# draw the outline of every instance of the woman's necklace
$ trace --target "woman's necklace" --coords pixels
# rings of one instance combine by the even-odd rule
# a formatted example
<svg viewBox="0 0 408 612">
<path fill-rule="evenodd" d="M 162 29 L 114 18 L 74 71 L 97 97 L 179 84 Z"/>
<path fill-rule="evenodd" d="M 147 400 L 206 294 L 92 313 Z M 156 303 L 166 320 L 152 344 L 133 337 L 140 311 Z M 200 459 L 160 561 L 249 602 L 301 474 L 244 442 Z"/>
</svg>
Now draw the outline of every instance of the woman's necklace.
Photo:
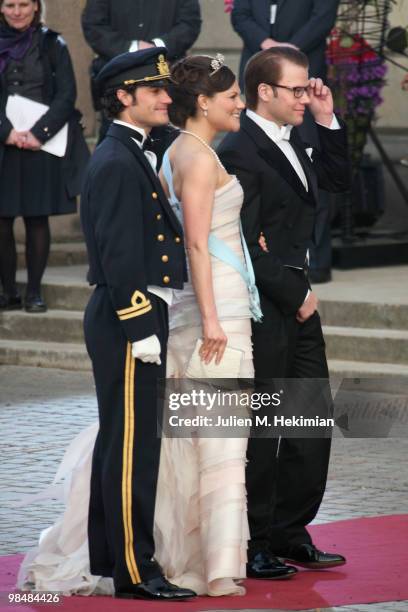
<svg viewBox="0 0 408 612">
<path fill-rule="evenodd" d="M 225 168 L 222 163 L 219 157 L 212 147 L 207 144 L 203 138 L 192 132 L 185 130 L 181 130 L 181 133 L 187 134 L 192 136 L 194 137 L 202 143 L 207 149 L 211 151 L 211 152 L 215 157 L 221 169 L 225 170 Z"/>
</svg>

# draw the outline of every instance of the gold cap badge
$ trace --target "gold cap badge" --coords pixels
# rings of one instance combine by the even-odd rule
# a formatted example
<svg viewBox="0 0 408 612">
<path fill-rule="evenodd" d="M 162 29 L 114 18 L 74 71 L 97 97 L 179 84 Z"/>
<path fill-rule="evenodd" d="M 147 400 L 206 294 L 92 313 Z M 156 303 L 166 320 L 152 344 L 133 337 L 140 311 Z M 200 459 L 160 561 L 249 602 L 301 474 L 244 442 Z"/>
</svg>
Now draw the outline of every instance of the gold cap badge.
<svg viewBox="0 0 408 612">
<path fill-rule="evenodd" d="M 157 67 L 158 73 L 162 76 L 170 76 L 170 71 L 169 66 L 166 60 L 165 59 L 164 55 L 160 54 L 158 57 Z"/>
</svg>

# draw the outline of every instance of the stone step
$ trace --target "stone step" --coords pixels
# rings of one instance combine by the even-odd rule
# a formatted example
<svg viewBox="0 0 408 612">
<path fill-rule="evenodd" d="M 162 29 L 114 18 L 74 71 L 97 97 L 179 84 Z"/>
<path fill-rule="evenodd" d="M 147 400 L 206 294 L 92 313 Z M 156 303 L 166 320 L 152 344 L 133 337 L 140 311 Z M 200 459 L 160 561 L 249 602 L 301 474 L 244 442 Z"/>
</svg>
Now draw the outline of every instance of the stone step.
<svg viewBox="0 0 408 612">
<path fill-rule="evenodd" d="M 0 314 L 0 338 L 7 340 L 37 341 L 46 343 L 50 340 L 59 343 L 79 343 L 83 344 L 83 330 L 82 325 L 83 313 L 78 311 L 50 310 L 44 313 L 29 314 L 22 310 L 18 311 L 7 311 Z"/>
<path fill-rule="evenodd" d="M 51 244 L 50 253 L 47 266 L 65 266 L 85 264 L 87 263 L 87 254 L 85 244 L 82 242 L 55 242 Z M 18 264 L 19 269 L 25 268 L 25 247 L 21 244 L 17 244 Z"/>
<path fill-rule="evenodd" d="M 59 285 L 52 283 L 45 283 L 42 287 L 44 298 L 49 308 L 67 311 L 79 311 L 83 313 L 93 291 L 92 288 L 85 284 Z"/>
<path fill-rule="evenodd" d="M 364 302 L 338 301 L 321 299 L 318 308 L 324 326 L 338 326 L 379 329 L 408 330 L 408 304 L 395 304 Z"/>
<path fill-rule="evenodd" d="M 346 378 L 354 377 L 367 378 L 402 378 L 408 379 L 408 365 L 402 365 L 398 364 L 351 361 L 329 359 L 328 361 L 329 369 L 331 376 Z"/>
<path fill-rule="evenodd" d="M 84 345 L 79 343 L 41 342 L 22 340 L 0 340 L 0 365 L 15 365 L 73 370 L 78 371 L 91 371 L 91 364 Z M 363 378 L 399 378 L 408 379 L 408 366 L 385 363 L 351 361 L 329 360 L 330 375 L 337 380 L 337 387 L 342 378 L 358 377 Z"/>
<path fill-rule="evenodd" d="M 408 304 L 403 304 L 374 302 L 333 300 L 322 298 L 319 302 L 319 310 L 323 324 L 329 326 L 340 326 L 362 328 L 408 330 Z M 85 281 L 87 266 L 81 266 L 75 274 L 78 280 L 65 280 L 62 276 L 58 278 L 53 274 L 53 279 L 45 277 L 43 285 L 43 293 L 49 309 L 74 310 L 83 311 L 93 290 Z M 24 292 L 23 283 L 19 283 L 23 294 Z M 53 271 L 48 272 L 49 277 Z"/>
<path fill-rule="evenodd" d="M 41 342 L 17 340 L 0 340 L 0 365 L 15 365 L 50 368 L 54 368 L 79 371 L 90 370 L 91 364 L 84 345 L 83 344 L 52 342 Z"/>
<path fill-rule="evenodd" d="M 408 330 L 395 330 L 373 329 L 333 326 L 324 326 L 323 331 L 325 336 L 328 359 L 333 359 L 345 361 L 352 361 L 382 363 L 408 365 Z"/>
<path fill-rule="evenodd" d="M 346 362 L 382 363 L 403 366 L 408 366 L 408 330 L 393 330 L 356 328 L 335 326 L 323 326 L 327 348 L 328 358 L 342 364 Z M 45 313 L 31 314 L 21 311 L 8 311 L 0 314 L 0 337 L 5 340 L 37 342 L 46 344 L 51 338 L 53 342 L 70 344 L 74 343 L 83 344 L 83 311 L 51 309 Z"/>
</svg>

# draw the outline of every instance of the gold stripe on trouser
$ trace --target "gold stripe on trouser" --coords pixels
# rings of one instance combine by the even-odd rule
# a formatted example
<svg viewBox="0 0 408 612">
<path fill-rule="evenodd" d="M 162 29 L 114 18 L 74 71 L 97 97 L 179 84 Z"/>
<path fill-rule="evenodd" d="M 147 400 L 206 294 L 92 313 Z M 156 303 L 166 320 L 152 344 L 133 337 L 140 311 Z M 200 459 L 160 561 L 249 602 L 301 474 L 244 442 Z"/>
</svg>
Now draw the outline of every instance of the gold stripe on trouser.
<svg viewBox="0 0 408 612">
<path fill-rule="evenodd" d="M 133 461 L 134 433 L 134 391 L 135 359 L 132 358 L 131 345 L 129 342 L 127 348 L 125 374 L 124 420 L 124 433 L 123 456 L 122 479 L 122 508 L 125 543 L 125 554 L 126 564 L 133 584 L 137 584 L 141 582 L 140 575 L 137 566 L 134 553 L 133 540 L 132 507 L 132 483 Z"/>
</svg>

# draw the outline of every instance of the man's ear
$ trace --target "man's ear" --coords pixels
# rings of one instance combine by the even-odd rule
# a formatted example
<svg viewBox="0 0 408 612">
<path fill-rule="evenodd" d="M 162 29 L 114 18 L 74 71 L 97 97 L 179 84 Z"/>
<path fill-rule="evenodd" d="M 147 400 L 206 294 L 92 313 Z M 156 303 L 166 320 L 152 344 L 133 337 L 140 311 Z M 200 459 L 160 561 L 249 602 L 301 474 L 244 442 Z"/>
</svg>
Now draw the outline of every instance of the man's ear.
<svg viewBox="0 0 408 612">
<path fill-rule="evenodd" d="M 131 94 L 125 90 L 121 89 L 116 90 L 116 95 L 118 99 L 123 105 L 126 108 L 132 105 L 133 101 L 133 98 Z"/>
<path fill-rule="evenodd" d="M 264 83 L 260 83 L 258 86 L 258 98 L 264 102 L 268 102 L 269 101 L 271 96 L 270 95 L 271 90 L 269 86 L 268 85 Z"/>
</svg>

